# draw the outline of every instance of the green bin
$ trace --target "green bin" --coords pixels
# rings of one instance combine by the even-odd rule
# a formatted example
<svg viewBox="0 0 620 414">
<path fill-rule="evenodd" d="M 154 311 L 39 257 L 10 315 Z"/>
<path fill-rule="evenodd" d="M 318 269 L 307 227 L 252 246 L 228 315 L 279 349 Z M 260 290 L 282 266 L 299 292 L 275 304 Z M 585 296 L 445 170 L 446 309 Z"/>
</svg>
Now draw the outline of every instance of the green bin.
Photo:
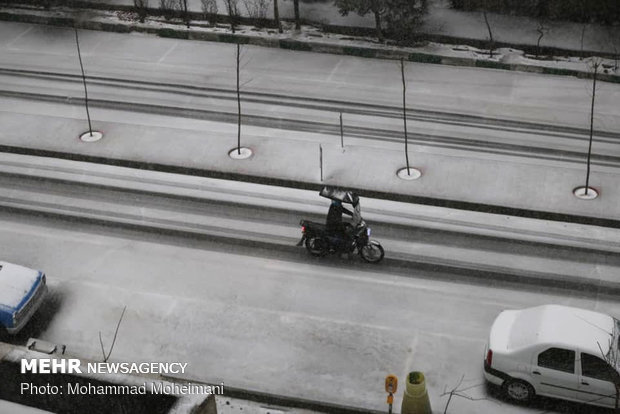
<svg viewBox="0 0 620 414">
<path fill-rule="evenodd" d="M 429 398 L 426 388 L 425 377 L 423 373 L 414 371 L 409 373 L 406 378 L 406 386 L 404 393 L 401 409 L 401 414 L 432 414 Z"/>
</svg>

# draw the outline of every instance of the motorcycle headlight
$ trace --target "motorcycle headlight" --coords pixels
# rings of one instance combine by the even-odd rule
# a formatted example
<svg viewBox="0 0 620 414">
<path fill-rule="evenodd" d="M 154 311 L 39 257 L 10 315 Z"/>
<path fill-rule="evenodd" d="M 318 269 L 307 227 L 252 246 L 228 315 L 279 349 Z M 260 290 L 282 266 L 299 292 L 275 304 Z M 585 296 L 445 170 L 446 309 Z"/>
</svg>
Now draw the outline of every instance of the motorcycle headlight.
<svg viewBox="0 0 620 414">
<path fill-rule="evenodd" d="M 370 236 L 371 234 L 371 229 L 369 228 L 367 228 L 367 236 Z"/>
</svg>

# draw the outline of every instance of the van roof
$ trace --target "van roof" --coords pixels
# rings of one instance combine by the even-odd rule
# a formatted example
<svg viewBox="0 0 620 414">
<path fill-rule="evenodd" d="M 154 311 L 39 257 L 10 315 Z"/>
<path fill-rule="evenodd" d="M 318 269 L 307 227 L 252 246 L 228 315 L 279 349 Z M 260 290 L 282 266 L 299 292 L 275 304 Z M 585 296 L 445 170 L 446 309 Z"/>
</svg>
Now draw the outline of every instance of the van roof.
<svg viewBox="0 0 620 414">
<path fill-rule="evenodd" d="M 614 320 L 611 316 L 601 313 L 572 307 L 557 305 L 543 305 L 518 311 L 512 327 L 508 341 L 508 348 L 520 348 L 544 344 L 565 347 L 569 349 L 577 349 L 595 355 L 606 355 L 610 346 L 614 328 Z"/>
</svg>

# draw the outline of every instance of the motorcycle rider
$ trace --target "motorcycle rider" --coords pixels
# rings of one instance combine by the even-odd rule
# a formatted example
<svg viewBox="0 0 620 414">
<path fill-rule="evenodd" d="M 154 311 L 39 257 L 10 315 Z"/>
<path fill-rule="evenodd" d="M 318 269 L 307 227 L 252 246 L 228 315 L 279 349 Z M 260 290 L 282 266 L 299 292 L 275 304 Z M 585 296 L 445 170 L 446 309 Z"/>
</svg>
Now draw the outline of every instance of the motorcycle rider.
<svg viewBox="0 0 620 414">
<path fill-rule="evenodd" d="M 342 205 L 341 201 L 333 199 L 331 203 L 327 216 L 326 225 L 326 229 L 329 234 L 336 237 L 342 242 L 346 241 L 347 235 L 345 231 L 345 227 L 343 221 L 343 213 L 353 217 L 353 213 L 344 207 Z"/>
</svg>

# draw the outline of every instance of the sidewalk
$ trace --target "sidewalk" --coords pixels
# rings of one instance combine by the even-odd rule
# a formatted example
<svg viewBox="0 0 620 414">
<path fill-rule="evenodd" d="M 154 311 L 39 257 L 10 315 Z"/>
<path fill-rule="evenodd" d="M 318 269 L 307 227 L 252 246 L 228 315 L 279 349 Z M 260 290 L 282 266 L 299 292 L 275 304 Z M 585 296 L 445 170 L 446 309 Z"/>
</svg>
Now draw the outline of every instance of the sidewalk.
<svg viewBox="0 0 620 414">
<path fill-rule="evenodd" d="M 143 24 L 137 21 L 130 5 L 104 5 L 103 9 L 91 10 L 84 15 L 77 24 L 77 28 L 125 33 L 150 33 L 163 37 L 229 43 L 247 44 L 280 49 L 384 59 L 458 66 L 487 68 L 586 78 L 592 77 L 592 59 L 597 59 L 602 65 L 598 75 L 598 80 L 619 83 L 617 56 L 616 50 L 620 41 L 613 33 L 607 34 L 607 30 L 599 35 L 595 43 L 605 43 L 605 47 L 590 51 L 583 49 L 566 49 L 556 46 L 541 45 L 540 50 L 535 44 L 512 42 L 522 35 L 530 42 L 533 36 L 520 33 L 516 36 L 511 34 L 515 28 L 532 27 L 532 23 L 510 21 L 511 16 L 499 16 L 498 20 L 509 20 L 507 25 L 510 41 L 496 41 L 494 54 L 490 55 L 485 35 L 479 33 L 482 26 L 479 13 L 452 16 L 451 25 L 469 27 L 467 38 L 442 34 L 444 22 L 437 23 L 437 28 L 433 29 L 434 22 L 420 36 L 420 42 L 409 47 L 380 44 L 368 35 L 351 36 L 346 29 L 335 26 L 318 27 L 305 25 L 299 30 L 293 30 L 291 25 L 281 34 L 272 29 L 259 28 L 249 25 L 239 26 L 235 34 L 231 34 L 227 25 L 212 26 L 203 20 L 195 20 L 189 29 L 178 19 L 166 20 L 162 17 L 151 16 Z M 0 20 L 71 27 L 75 24 L 73 15 L 65 8 L 55 8 L 48 11 L 26 6 L 0 10 Z M 574 32 L 557 23 L 563 29 L 557 40 L 574 39 Z M 194 19 L 202 19 L 202 14 L 195 12 Z M 124 11 L 116 11 L 114 7 L 122 7 Z M 575 41 L 571 41 L 569 46 L 574 47 Z"/>
<path fill-rule="evenodd" d="M 425 16 L 421 32 L 429 34 L 482 41 L 487 41 L 488 33 L 481 13 L 456 10 L 451 8 L 448 0 L 429 0 L 429 13 Z M 594 24 L 583 24 L 571 22 L 551 22 L 540 45 L 547 47 L 578 51 L 582 49 L 580 35 L 584 29 L 583 50 L 614 53 L 614 44 L 618 45 L 620 41 L 618 34 L 614 32 L 613 26 L 608 27 Z M 535 46 L 538 36 L 536 19 L 522 16 L 501 15 L 489 12 L 489 20 L 494 32 L 495 42 Z M 305 21 L 338 26 L 354 26 L 374 29 L 374 18 L 371 12 L 362 17 L 353 12 L 343 17 L 331 1 L 300 1 L 300 16 Z M 294 18 L 292 1 L 279 1 L 280 18 L 291 20 Z M 104 3 L 116 6 L 133 6 L 133 0 L 104 0 L 98 1 L 88 0 L 94 3 Z M 188 0 L 188 10 L 195 12 L 202 12 L 201 0 Z M 217 0 L 218 13 L 226 14 L 225 0 Z M 273 18 L 273 9 L 268 7 L 266 17 Z M 242 16 L 247 16 L 247 9 L 241 5 L 240 12 Z M 151 4 L 151 8 L 157 8 L 159 4 Z"/>
</svg>

